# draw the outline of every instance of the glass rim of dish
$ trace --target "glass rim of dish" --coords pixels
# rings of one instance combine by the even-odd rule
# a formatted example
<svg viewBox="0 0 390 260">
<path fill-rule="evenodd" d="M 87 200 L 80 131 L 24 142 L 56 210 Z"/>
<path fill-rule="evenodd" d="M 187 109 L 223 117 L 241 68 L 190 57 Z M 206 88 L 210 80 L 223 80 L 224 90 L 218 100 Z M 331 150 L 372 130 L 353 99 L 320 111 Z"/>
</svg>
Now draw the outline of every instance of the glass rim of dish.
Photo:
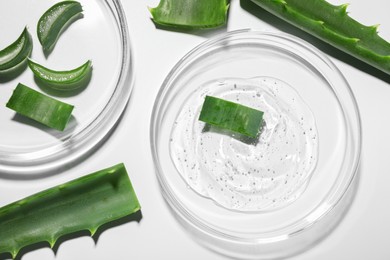
<svg viewBox="0 0 390 260">
<path fill-rule="evenodd" d="M 311 227 L 322 220 L 331 215 L 332 211 L 344 202 L 349 194 L 353 192 L 358 173 L 361 151 L 362 136 L 360 115 L 357 104 L 350 86 L 342 74 L 329 58 L 315 47 L 299 38 L 285 33 L 250 29 L 242 29 L 221 34 L 205 41 L 194 48 L 178 61 L 165 78 L 156 97 L 150 123 L 150 132 L 151 148 L 156 174 L 163 196 L 172 210 L 182 224 L 189 226 L 198 236 L 205 237 L 228 242 L 235 245 L 261 246 L 267 244 L 274 244 L 293 237 L 298 237 Z M 229 39 L 238 39 L 245 43 L 245 39 L 255 40 L 259 39 L 274 40 L 281 46 L 287 42 L 305 50 L 325 65 L 343 86 L 339 86 L 346 93 L 348 101 L 347 108 L 341 103 L 343 115 L 349 130 L 348 137 L 354 139 L 351 156 L 350 171 L 343 174 L 342 182 L 332 186 L 319 206 L 310 212 L 306 216 L 289 225 L 285 226 L 259 234 L 254 237 L 246 237 L 229 233 L 215 227 L 194 213 L 176 193 L 171 186 L 162 165 L 159 152 L 159 127 L 165 116 L 166 105 L 164 100 L 175 83 L 176 78 L 193 63 L 210 50 L 217 52 L 219 48 L 224 48 L 230 45 Z M 232 256 L 232 252 L 228 252 L 219 246 L 209 245 L 205 242 L 198 241 L 215 251 Z M 284 257 L 304 250 L 302 248 L 293 250 L 288 254 L 276 254 L 276 257 Z M 327 77 L 330 76 L 319 73 L 324 81 L 333 81 Z M 314 240 L 318 241 L 327 234 L 323 234 Z M 302 59 L 298 54 L 290 54 L 298 59 Z M 311 66 L 318 68 L 309 61 L 303 60 Z M 243 214 L 259 214 L 259 212 L 247 212 Z M 349 116 L 353 118 L 353 123 L 350 122 Z M 247 255 L 242 258 L 253 258 Z M 338 209 L 345 213 L 346 209 Z M 262 256 L 260 253 L 254 257 Z M 336 92 L 335 97 L 339 98 Z"/>
<path fill-rule="evenodd" d="M 50 146 L 30 151 L 19 151 L 13 152 L 0 150 L 0 174 L 12 177 L 19 175 L 26 175 L 43 174 L 66 166 L 84 159 L 106 139 L 119 121 L 122 114 L 130 98 L 134 83 L 133 67 L 134 65 L 133 53 L 125 13 L 120 0 L 104 0 L 104 4 L 112 17 L 114 25 L 118 31 L 120 51 L 120 66 L 111 95 L 102 109 L 91 122 L 75 133 L 68 134 L 58 142 Z"/>
</svg>

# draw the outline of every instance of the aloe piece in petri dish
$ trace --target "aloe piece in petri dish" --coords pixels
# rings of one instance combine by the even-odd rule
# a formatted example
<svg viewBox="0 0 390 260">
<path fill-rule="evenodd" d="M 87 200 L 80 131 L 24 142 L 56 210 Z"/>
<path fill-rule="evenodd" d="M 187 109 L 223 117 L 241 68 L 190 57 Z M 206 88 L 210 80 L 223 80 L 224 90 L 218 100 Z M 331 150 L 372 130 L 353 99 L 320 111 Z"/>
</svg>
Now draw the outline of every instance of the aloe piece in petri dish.
<svg viewBox="0 0 390 260">
<path fill-rule="evenodd" d="M 83 86 L 84 81 L 88 79 L 92 71 L 92 62 L 89 60 L 82 65 L 74 69 L 65 71 L 58 71 L 52 70 L 41 65 L 35 62 L 28 58 L 28 65 L 34 74 L 36 78 L 37 78 L 43 82 L 48 86 L 54 89 L 64 91 L 73 90 L 79 88 Z"/>
<path fill-rule="evenodd" d="M 58 3 L 54 5 L 45 12 L 41 17 L 38 22 L 37 28 L 37 32 L 38 38 L 45 52 L 46 51 L 51 51 L 56 43 L 59 37 L 62 32 L 67 26 L 78 18 L 81 17 L 83 9 L 80 3 L 76 1 L 64 1 Z"/>
<path fill-rule="evenodd" d="M 225 24 L 227 19 L 227 11 L 229 6 L 226 0 L 161 0 L 158 6 L 154 8 L 149 8 L 151 14 L 155 23 L 170 27 L 175 27 L 191 29 L 197 29 L 217 27 Z"/>
<path fill-rule="evenodd" d="M 254 138 L 258 135 L 262 124 L 263 118 L 263 112 L 243 105 L 228 101 L 218 98 L 210 96 L 206 96 L 199 118 L 199 120 L 209 124 L 241 134 L 249 137 Z"/>
<path fill-rule="evenodd" d="M 0 253 L 10 253 L 14 259 L 23 247 L 41 242 L 48 242 L 52 248 L 60 237 L 79 231 L 87 230 L 93 235 L 104 224 L 125 217 L 140 210 L 140 205 L 127 173 L 125 166 L 122 163 L 51 188 L 20 200 L 0 208 Z"/>
<path fill-rule="evenodd" d="M 71 116 L 74 106 L 60 101 L 40 93 L 20 83 L 19 83 L 13 92 L 12 96 L 5 106 L 11 109 L 22 115 L 32 119 L 54 129 L 62 131 L 64 130 Z"/>
<path fill-rule="evenodd" d="M 11 44 L 2 50 L 0 52 L 0 73 L 5 73 L 12 70 L 17 67 L 21 64 L 25 62 L 25 61 L 31 53 L 33 47 L 33 43 L 30 35 L 26 26 L 23 31 L 16 41 Z"/>
</svg>

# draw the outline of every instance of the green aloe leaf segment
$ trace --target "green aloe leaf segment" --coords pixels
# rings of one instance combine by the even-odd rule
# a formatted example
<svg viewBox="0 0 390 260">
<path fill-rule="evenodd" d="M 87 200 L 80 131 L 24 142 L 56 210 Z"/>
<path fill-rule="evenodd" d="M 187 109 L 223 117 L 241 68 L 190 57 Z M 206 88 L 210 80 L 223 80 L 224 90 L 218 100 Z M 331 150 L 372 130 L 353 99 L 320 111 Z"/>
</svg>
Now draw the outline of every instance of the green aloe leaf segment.
<svg viewBox="0 0 390 260">
<path fill-rule="evenodd" d="M 78 231 L 87 230 L 93 235 L 99 227 L 106 223 L 125 217 L 140 210 L 140 205 L 125 168 L 124 164 L 119 164 L 38 193 L 15 202 L 0 209 L 0 253 L 9 253 L 15 258 L 20 250 L 26 246 L 41 242 L 48 242 L 52 248 L 57 240 L 64 235 L 73 233 Z"/>
<path fill-rule="evenodd" d="M 336 6 L 329 3 L 323 0 L 312 0 L 308 1 L 298 0 L 252 0 L 253 2 L 279 17 L 332 45 L 389 74 L 390 74 L 390 43 L 379 36 L 377 32 L 378 25 L 368 26 L 363 25 L 349 16 L 347 12 L 347 4 Z"/>
<path fill-rule="evenodd" d="M 229 6 L 226 0 L 161 0 L 158 6 L 154 8 L 149 8 L 155 23 L 171 27 L 185 28 L 190 29 L 196 29 L 216 27 L 224 25 L 227 19 L 227 11 Z"/>
<path fill-rule="evenodd" d="M 33 45 L 32 39 L 26 27 L 16 41 L 0 51 L 0 72 L 6 72 L 13 69 L 19 65 L 24 62 L 31 53 Z"/>
<path fill-rule="evenodd" d="M 199 118 L 199 120 L 212 125 L 216 126 L 220 128 L 229 130 L 240 134 L 253 138 L 257 137 L 261 128 L 263 119 L 263 112 L 252 108 L 218 98 L 209 96 L 206 96 Z"/>
<path fill-rule="evenodd" d="M 9 108 L 24 116 L 28 117 L 45 125 L 52 128 L 62 131 L 64 130 L 71 116 L 74 106 L 65 103 L 40 93 L 24 85 L 19 83 L 13 92 L 13 93 L 6 105 Z"/>
<path fill-rule="evenodd" d="M 37 32 L 38 38 L 45 52 L 46 51 L 51 51 L 56 43 L 60 35 L 65 28 L 69 24 L 82 15 L 82 7 L 80 3 L 76 1 L 64 1 L 56 4 L 47 10 L 41 17 L 38 22 L 37 28 Z"/>
<path fill-rule="evenodd" d="M 29 59 L 28 64 L 33 73 L 34 73 L 35 77 L 42 81 L 52 88 L 58 90 L 72 90 L 82 86 L 81 82 L 89 76 L 92 70 L 92 62 L 90 61 L 85 62 L 84 64 L 74 69 L 65 71 L 58 71 L 52 70 L 41 65 Z"/>
</svg>

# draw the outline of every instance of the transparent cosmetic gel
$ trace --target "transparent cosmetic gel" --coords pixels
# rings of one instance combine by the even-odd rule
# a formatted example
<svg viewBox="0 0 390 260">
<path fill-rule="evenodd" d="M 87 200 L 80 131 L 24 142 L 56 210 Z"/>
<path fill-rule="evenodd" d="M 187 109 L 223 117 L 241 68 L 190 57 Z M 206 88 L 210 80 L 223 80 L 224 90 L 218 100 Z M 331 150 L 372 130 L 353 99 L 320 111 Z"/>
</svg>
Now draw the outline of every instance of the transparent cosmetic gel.
<svg viewBox="0 0 390 260">
<path fill-rule="evenodd" d="M 287 34 L 246 29 L 224 33 L 212 38 L 195 47 L 176 64 L 166 77 L 155 100 L 150 127 L 151 149 L 161 193 L 179 224 L 200 244 L 223 255 L 236 259 L 284 259 L 310 248 L 333 230 L 348 210 L 355 195 L 359 174 L 358 170 L 361 148 L 361 131 L 359 111 L 350 86 L 336 66 L 321 52 L 313 46 L 300 39 Z M 264 111 L 264 122 L 257 139 L 253 139 L 207 125 L 198 119 L 206 95 L 221 98 Z"/>
<path fill-rule="evenodd" d="M 278 79 L 269 77 L 258 77 L 247 79 L 233 78 L 223 79 L 206 83 L 191 94 L 180 111 L 176 119 L 171 133 L 170 144 L 171 157 L 178 171 L 189 187 L 202 196 L 210 198 L 220 205 L 228 209 L 240 211 L 261 211 L 272 210 L 286 206 L 298 198 L 305 189 L 316 166 L 318 154 L 318 135 L 313 114 L 309 108 L 293 87 Z M 257 139 L 246 138 L 208 125 L 198 120 L 204 99 L 206 95 L 214 96 L 264 111 L 263 126 Z"/>
</svg>

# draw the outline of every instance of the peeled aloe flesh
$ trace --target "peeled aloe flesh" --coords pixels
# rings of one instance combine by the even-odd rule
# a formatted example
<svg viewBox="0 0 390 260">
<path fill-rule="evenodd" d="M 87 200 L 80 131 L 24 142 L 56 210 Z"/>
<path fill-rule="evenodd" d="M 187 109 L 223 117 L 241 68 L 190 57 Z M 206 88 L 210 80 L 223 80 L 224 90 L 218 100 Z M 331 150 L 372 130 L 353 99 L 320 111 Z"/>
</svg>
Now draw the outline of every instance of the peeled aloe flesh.
<svg viewBox="0 0 390 260">
<path fill-rule="evenodd" d="M 119 164 L 114 166 L 91 174 L 41 192 L 8 205 L 0 209 L 0 253 L 10 253 L 14 259 L 21 248 L 40 242 L 46 241 L 53 247 L 59 237 L 72 233 L 88 229 L 92 236 L 100 226 L 104 224 L 121 218 L 136 212 L 141 208 L 125 168 L 124 164 Z"/>
<path fill-rule="evenodd" d="M 226 23 L 228 6 L 227 0 L 161 0 L 159 4 L 156 8 L 149 8 L 155 23 L 171 27 L 175 27 L 191 29 L 198 29 L 216 27 L 224 25 Z"/>
<path fill-rule="evenodd" d="M 347 9 L 347 4 L 336 6 L 329 3 L 323 0 L 312 0 L 308 1 L 300 0 L 251 0 L 266 10 L 298 27 L 332 45 L 344 51 L 389 74 L 390 74 L 390 43 L 380 37 L 377 33 L 378 25 L 366 26 L 348 16 Z"/>
</svg>

